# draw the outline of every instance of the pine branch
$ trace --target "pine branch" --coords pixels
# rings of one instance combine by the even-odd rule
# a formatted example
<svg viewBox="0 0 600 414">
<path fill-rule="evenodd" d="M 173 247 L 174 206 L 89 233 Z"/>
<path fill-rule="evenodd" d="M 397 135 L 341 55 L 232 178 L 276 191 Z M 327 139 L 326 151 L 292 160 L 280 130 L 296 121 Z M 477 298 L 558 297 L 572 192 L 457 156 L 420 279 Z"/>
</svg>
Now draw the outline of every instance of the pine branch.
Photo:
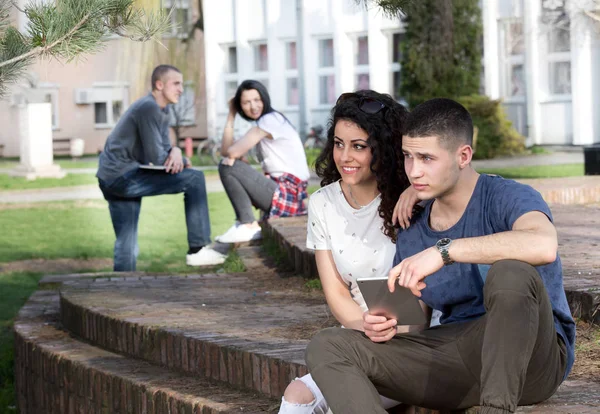
<svg viewBox="0 0 600 414">
<path fill-rule="evenodd" d="M 159 42 L 160 35 L 171 29 L 171 15 L 163 12 L 147 13 L 143 10 L 134 6 L 135 0 L 64 0 L 49 2 L 30 3 L 22 10 L 15 6 L 14 0 L 0 0 L 0 98 L 5 95 L 7 84 L 16 81 L 26 68 L 36 57 L 47 56 L 69 61 L 84 53 L 94 53 L 102 48 L 107 39 L 107 35 L 115 34 L 128 39 L 141 42 L 151 40 Z M 29 22 L 24 34 L 10 26 L 10 10 L 11 6 L 24 13 Z"/>
<path fill-rule="evenodd" d="M 585 14 L 591 18 L 598 22 L 600 22 L 600 12 L 596 12 L 585 10 Z M 596 14 L 597 13 L 599 14 Z"/>
<path fill-rule="evenodd" d="M 37 47 L 26 53 L 8 60 L 0 62 L 0 68 L 11 64 L 47 53 L 51 51 L 58 45 L 66 41 L 72 37 L 88 20 L 90 18 L 90 14 L 88 14 L 75 26 L 65 35 L 55 41 L 49 45 L 42 47 Z"/>
</svg>

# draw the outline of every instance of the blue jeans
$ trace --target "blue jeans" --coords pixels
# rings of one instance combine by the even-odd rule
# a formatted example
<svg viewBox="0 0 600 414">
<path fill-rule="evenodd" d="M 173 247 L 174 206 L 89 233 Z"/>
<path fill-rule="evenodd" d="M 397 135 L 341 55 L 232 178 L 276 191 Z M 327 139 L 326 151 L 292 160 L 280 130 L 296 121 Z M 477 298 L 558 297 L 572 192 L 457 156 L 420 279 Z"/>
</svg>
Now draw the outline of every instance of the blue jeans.
<svg viewBox="0 0 600 414">
<path fill-rule="evenodd" d="M 188 244 L 191 248 L 204 246 L 210 243 L 210 223 L 204 174 L 200 171 L 190 169 L 186 169 L 175 175 L 160 171 L 136 169 L 127 173 L 109 185 L 99 179 L 99 186 L 108 203 L 116 239 L 114 249 L 114 271 L 134 271 L 136 267 L 136 260 L 139 250 L 137 241 L 138 231 L 138 223 L 142 197 L 169 194 L 184 193 L 185 212 L 188 237 Z"/>
</svg>

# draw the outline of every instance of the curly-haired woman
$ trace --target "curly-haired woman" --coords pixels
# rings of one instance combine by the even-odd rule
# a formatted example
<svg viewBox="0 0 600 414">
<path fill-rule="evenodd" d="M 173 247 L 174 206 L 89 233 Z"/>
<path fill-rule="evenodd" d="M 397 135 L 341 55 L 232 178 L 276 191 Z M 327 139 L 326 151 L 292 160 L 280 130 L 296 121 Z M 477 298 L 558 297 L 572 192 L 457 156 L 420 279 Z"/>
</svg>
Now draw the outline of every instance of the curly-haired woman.
<svg viewBox="0 0 600 414">
<path fill-rule="evenodd" d="M 404 172 L 401 144 L 401 132 L 408 111 L 389 96 L 369 90 L 341 94 L 331 112 L 326 146 L 316 162 L 316 170 L 321 180 L 321 188 L 312 195 L 309 201 L 307 247 L 314 250 L 319 274 L 328 305 L 336 319 L 346 328 L 363 330 L 363 314 L 368 310 L 356 282 L 357 277 L 386 277 L 392 266 L 395 251 L 396 229 L 394 224 L 396 217 L 395 211 L 399 212 L 399 221 L 403 227 L 407 226 L 416 197 Z M 317 386 L 309 374 L 292 382 L 287 388 L 282 399 L 280 413 L 327 413 L 328 406 Z M 406 332 L 417 327 L 390 326 L 390 335 Z M 382 396 L 382 403 L 388 408 L 401 404 Z"/>
<path fill-rule="evenodd" d="M 243 242 L 261 238 L 261 229 L 254 215 L 253 206 L 267 212 L 269 217 L 282 217 L 306 214 L 305 205 L 307 181 L 310 175 L 303 146 L 297 131 L 285 116 L 271 107 L 269 93 L 263 84 L 254 80 L 245 80 L 239 86 L 234 97 L 229 104 L 229 113 L 224 129 L 221 152 L 225 157 L 219 165 L 219 176 L 236 213 L 236 223 L 225 233 L 215 238 L 217 242 L 228 243 Z M 233 125 L 236 115 L 254 124 L 243 137 L 234 142 L 233 137 Z M 248 164 L 240 160 L 247 152 L 255 146 L 259 148 L 263 172 L 258 171 Z"/>
</svg>

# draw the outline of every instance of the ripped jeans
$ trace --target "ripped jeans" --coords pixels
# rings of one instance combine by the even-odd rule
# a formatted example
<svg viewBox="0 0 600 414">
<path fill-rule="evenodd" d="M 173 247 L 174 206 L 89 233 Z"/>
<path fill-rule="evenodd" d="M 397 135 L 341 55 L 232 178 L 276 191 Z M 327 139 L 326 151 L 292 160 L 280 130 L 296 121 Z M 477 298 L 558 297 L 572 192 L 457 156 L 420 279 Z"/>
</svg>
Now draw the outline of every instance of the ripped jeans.
<svg viewBox="0 0 600 414">
<path fill-rule="evenodd" d="M 296 379 L 304 383 L 314 396 L 314 400 L 308 404 L 303 404 L 291 403 L 287 401 L 282 396 L 282 402 L 280 407 L 279 414 L 324 414 L 328 413 L 329 407 L 323 395 L 314 381 L 309 373 L 308 374 L 304 376 Z M 381 396 L 382 405 L 386 408 L 391 408 L 400 404 L 399 402 L 387 398 L 383 396 Z"/>
</svg>

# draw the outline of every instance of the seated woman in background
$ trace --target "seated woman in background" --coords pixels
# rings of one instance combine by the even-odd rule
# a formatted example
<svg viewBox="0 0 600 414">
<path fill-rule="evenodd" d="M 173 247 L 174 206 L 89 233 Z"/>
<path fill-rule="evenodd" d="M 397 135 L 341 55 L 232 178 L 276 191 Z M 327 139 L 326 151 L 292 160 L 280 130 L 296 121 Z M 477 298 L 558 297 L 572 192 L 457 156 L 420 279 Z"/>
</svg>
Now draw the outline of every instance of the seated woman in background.
<svg viewBox="0 0 600 414">
<path fill-rule="evenodd" d="M 311 195 L 308 210 L 307 248 L 314 249 L 319 274 L 327 302 L 334 316 L 344 327 L 363 331 L 363 314 L 368 310 L 356 281 L 357 277 L 386 277 L 392 266 L 395 253 L 396 230 L 394 225 L 396 201 L 400 207 L 399 222 L 404 227 L 408 226 L 412 209 L 417 199 L 405 174 L 401 149 L 401 132 L 408 111 L 389 96 L 368 90 L 341 95 L 331 113 L 326 146 L 316 162 L 316 170 L 321 180 L 322 188 Z M 279 413 L 311 413 L 326 414 L 329 406 L 309 374 L 292 382 L 285 391 Z M 397 326 L 390 328 L 390 335 L 407 332 L 418 327 Z M 384 406 L 390 408 L 401 404 L 381 396 Z"/>
<path fill-rule="evenodd" d="M 244 242 L 261 238 L 261 229 L 254 215 L 253 206 L 267 212 L 269 217 L 282 217 L 306 214 L 304 203 L 307 197 L 306 188 L 310 174 L 301 140 L 295 128 L 285 116 L 271 107 L 269 94 L 264 85 L 254 80 L 245 80 L 238 88 L 234 97 L 229 104 L 229 113 L 224 130 L 221 148 L 221 154 L 225 157 L 219 165 L 219 176 L 236 213 L 236 223 L 224 234 L 216 237 L 215 240 L 222 243 Z M 254 124 L 242 138 L 234 142 L 233 137 L 233 126 L 236 114 Z M 264 175 L 241 159 L 247 152 L 257 145 Z"/>
</svg>

